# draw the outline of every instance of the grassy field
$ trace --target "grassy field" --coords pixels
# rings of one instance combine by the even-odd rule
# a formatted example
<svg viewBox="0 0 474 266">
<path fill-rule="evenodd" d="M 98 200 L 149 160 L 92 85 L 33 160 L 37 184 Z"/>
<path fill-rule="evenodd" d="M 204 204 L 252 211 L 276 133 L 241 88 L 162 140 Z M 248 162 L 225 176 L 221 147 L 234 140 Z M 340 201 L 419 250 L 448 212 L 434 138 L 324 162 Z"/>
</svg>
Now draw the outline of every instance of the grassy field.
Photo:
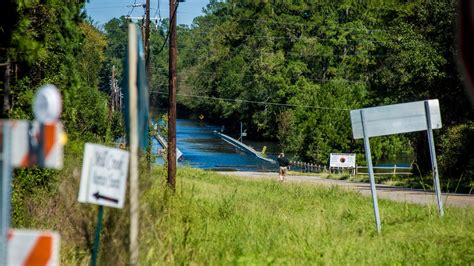
<svg viewBox="0 0 474 266">
<path fill-rule="evenodd" d="M 252 180 L 221 176 L 214 173 L 190 169 L 179 169 L 176 194 L 169 192 L 162 183 L 160 178 L 148 186 L 142 198 L 141 250 L 140 259 L 142 265 L 183 264 L 243 264 L 247 265 L 284 264 L 300 265 L 313 264 L 468 264 L 474 263 L 474 208 L 447 208 L 445 218 L 439 218 L 435 205 L 430 207 L 379 200 L 382 223 L 382 234 L 375 233 L 371 200 L 355 193 L 343 191 L 335 187 L 329 188 L 306 184 L 281 183 L 270 180 Z M 160 171 L 157 176 L 165 176 Z"/>
<path fill-rule="evenodd" d="M 163 182 L 166 173 L 159 167 L 149 176 L 141 173 L 141 193 L 140 261 L 142 265 L 184 264 L 245 265 L 289 264 L 293 265 L 328 264 L 472 264 L 474 260 L 474 208 L 447 208 L 445 218 L 439 218 L 435 206 L 430 207 L 379 200 L 382 223 L 382 234 L 375 233 L 371 199 L 362 197 L 354 192 L 302 183 L 280 183 L 274 180 L 254 180 L 230 177 L 200 170 L 179 168 L 176 193 L 171 193 Z M 64 170 L 48 177 L 52 179 L 47 186 L 41 185 L 44 179 L 36 170 L 16 174 L 14 186 L 12 226 L 16 228 L 47 229 L 61 233 L 61 265 L 89 265 L 97 212 L 97 205 L 77 203 L 81 164 L 82 144 L 68 147 Z M 105 208 L 103 229 L 100 244 L 99 265 L 126 265 L 129 261 L 128 245 L 129 207 L 127 202 L 124 209 Z"/>
</svg>

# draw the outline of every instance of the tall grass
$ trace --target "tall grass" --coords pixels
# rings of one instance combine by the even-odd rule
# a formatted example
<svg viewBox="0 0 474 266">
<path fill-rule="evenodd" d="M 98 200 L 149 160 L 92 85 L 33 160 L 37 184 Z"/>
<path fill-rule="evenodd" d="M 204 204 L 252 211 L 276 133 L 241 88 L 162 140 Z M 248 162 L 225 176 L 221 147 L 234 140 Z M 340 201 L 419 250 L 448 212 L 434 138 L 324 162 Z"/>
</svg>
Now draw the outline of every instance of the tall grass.
<svg viewBox="0 0 474 266">
<path fill-rule="evenodd" d="M 335 187 L 319 187 L 315 185 L 296 183 L 281 183 L 271 180 L 254 180 L 222 176 L 214 173 L 190 169 L 179 169 L 176 193 L 170 192 L 163 183 L 165 172 L 156 172 L 157 178 L 142 196 L 141 245 L 140 261 L 144 265 L 181 264 L 297 264 L 411 264 L 468 264 L 474 262 L 474 208 L 447 208 L 445 218 L 439 217 L 435 206 L 422 206 L 379 200 L 382 222 L 382 232 L 379 236 L 375 231 L 371 200 L 354 192 L 343 191 Z"/>
</svg>

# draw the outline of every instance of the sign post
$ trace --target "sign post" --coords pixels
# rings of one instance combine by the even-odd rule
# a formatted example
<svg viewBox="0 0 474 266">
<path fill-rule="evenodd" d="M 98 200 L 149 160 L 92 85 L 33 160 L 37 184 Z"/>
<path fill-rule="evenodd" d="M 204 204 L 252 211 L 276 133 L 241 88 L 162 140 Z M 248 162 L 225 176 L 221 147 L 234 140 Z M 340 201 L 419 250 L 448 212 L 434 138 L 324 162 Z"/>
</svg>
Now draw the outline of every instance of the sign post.
<svg viewBox="0 0 474 266">
<path fill-rule="evenodd" d="M 351 121 L 354 139 L 364 139 L 365 153 L 369 172 L 377 232 L 380 232 L 381 228 L 374 177 L 370 148 L 369 137 L 381 136 L 420 131 L 427 131 L 430 150 L 436 198 L 440 216 L 444 215 L 438 172 L 434 142 L 432 130 L 441 128 L 441 117 L 438 100 L 428 100 L 422 101 L 369 108 L 353 110 L 351 112 Z"/>
<path fill-rule="evenodd" d="M 427 131 L 428 140 L 429 144 L 430 154 L 432 166 L 432 171 L 434 182 L 434 187 L 436 195 L 437 200 L 437 204 L 440 216 L 444 216 L 443 203 L 442 205 L 441 194 L 440 183 L 439 181 L 437 161 L 433 135 L 431 120 L 431 116 L 429 108 L 430 108 L 428 101 L 425 101 L 426 121 L 428 126 Z"/>
<path fill-rule="evenodd" d="M 1 161 L 0 165 L 1 169 L 0 174 L 1 181 L 0 200 L 1 209 L 0 228 L 1 231 L 0 234 L 1 239 L 0 244 L 0 265 L 7 265 L 7 234 L 10 226 L 11 182 L 12 167 L 10 162 L 11 158 L 11 151 L 10 128 L 8 123 L 4 121 L 0 121 L 0 127 L 2 127 L 1 136 L 0 135 L 1 152 L 2 152 L 0 157 Z"/>
<path fill-rule="evenodd" d="M 96 144 L 86 143 L 85 147 L 81 178 L 80 189 L 78 199 L 79 202 L 96 204 L 99 205 L 93 250 L 91 261 L 91 265 L 96 265 L 99 247 L 103 216 L 103 206 L 118 208 L 123 208 L 125 200 L 126 182 L 128 172 L 129 156 L 129 152 L 119 149 L 111 148 Z"/>
<path fill-rule="evenodd" d="M 91 265 L 96 266 L 97 261 L 97 257 L 99 248 L 100 240 L 100 235 L 102 226 L 103 216 L 103 206 L 99 206 L 98 209 L 98 216 L 97 221 L 95 234 L 95 238 L 93 248 L 91 263 Z"/>
<path fill-rule="evenodd" d="M 377 194 L 376 189 L 373 168 L 373 166 L 371 158 L 371 152 L 369 139 L 368 134 L 366 131 L 367 127 L 367 124 L 365 116 L 365 110 L 361 110 L 360 113 L 362 124 L 362 128 L 364 137 L 364 141 L 365 155 L 368 166 L 369 175 L 371 191 L 373 203 L 375 221 L 376 225 L 376 229 L 379 234 L 381 231 L 381 224 L 379 211 L 378 204 Z"/>
</svg>

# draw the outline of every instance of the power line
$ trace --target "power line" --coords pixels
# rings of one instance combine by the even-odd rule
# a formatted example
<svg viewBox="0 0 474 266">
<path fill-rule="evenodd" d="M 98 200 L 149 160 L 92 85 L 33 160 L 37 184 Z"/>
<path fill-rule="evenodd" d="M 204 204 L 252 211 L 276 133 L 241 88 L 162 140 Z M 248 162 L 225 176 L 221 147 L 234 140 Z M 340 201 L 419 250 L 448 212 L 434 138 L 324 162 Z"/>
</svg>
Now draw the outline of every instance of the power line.
<svg viewBox="0 0 474 266">
<path fill-rule="evenodd" d="M 134 9 L 137 1 L 138 0 L 134 0 L 134 2 L 132 6 L 132 8 L 127 15 L 128 16 L 130 16 Z"/>
<path fill-rule="evenodd" d="M 311 81 L 315 83 L 323 84 L 328 83 L 334 81 L 342 81 L 352 83 L 364 83 L 367 81 L 359 80 L 355 80 L 343 78 L 331 79 L 324 79 L 310 78 L 310 82 Z M 216 71 L 201 71 L 197 69 L 183 69 L 179 70 L 180 74 L 186 74 L 190 72 L 192 73 L 205 74 L 223 74 L 221 73 L 223 72 L 219 73 Z M 246 85 L 250 85 L 248 84 L 256 83 L 256 81 L 250 81 L 245 84 Z M 159 85 L 166 85 L 164 84 L 156 84 Z"/>
<path fill-rule="evenodd" d="M 334 37 L 335 38 L 321 37 L 317 37 L 295 36 L 266 36 L 262 35 L 246 34 L 236 34 L 235 38 L 236 37 L 252 37 L 258 39 L 272 39 L 270 40 L 279 39 L 301 40 L 303 40 L 321 42 L 321 41 L 325 41 L 329 42 L 330 41 L 335 42 L 333 41 L 338 41 L 338 38 Z M 364 42 L 373 43 L 387 43 L 383 41 L 382 41 L 366 39 L 358 40 L 346 40 L 348 39 L 344 40 L 349 43 L 360 43 L 366 41 Z M 191 34 L 211 35 L 212 33 L 213 32 L 207 31 L 195 31 L 191 30 Z M 352 35 L 347 35 L 350 36 Z"/>
<path fill-rule="evenodd" d="M 286 107 L 299 107 L 317 109 L 329 110 L 342 111 L 349 111 L 352 109 L 339 108 L 329 107 L 319 106 L 305 105 L 287 104 L 271 102 L 256 101 L 248 100 L 233 99 L 229 98 L 214 97 L 197 95 L 194 95 L 178 93 L 175 95 L 183 97 L 197 98 L 213 100 L 220 100 L 234 102 L 247 103 L 263 105 L 270 105 Z M 158 93 L 166 95 L 168 94 L 168 92 L 162 91 L 151 91 L 151 93 Z"/>
<path fill-rule="evenodd" d="M 164 40 L 163 44 L 159 50 L 155 54 L 155 55 L 159 55 L 163 50 L 170 36 L 171 30 L 171 24 L 168 28 L 168 29 L 165 40 Z M 175 8 L 171 17 L 170 22 L 171 23 L 175 17 L 177 12 L 178 7 L 180 2 L 178 1 L 177 0 L 175 7 Z"/>
<path fill-rule="evenodd" d="M 391 28 L 378 29 L 364 28 L 366 27 L 357 28 L 353 25 L 344 25 L 338 24 L 337 28 L 332 28 L 326 25 L 321 24 L 317 22 L 305 21 L 307 22 L 286 22 L 256 18 L 255 19 L 251 18 L 238 18 L 234 19 L 233 18 L 229 19 L 222 19 L 225 21 L 235 22 L 242 21 L 246 21 L 261 22 L 269 24 L 287 25 L 300 26 L 308 26 L 312 25 L 326 28 L 328 30 L 336 30 L 341 29 L 361 31 L 365 31 L 369 33 L 380 32 L 388 32 Z M 223 21 L 215 21 L 217 22 L 210 21 L 206 21 L 206 24 L 221 25 Z M 278 19 L 279 17 L 277 16 L 273 19 Z M 364 24 L 360 26 L 365 26 Z"/>
</svg>

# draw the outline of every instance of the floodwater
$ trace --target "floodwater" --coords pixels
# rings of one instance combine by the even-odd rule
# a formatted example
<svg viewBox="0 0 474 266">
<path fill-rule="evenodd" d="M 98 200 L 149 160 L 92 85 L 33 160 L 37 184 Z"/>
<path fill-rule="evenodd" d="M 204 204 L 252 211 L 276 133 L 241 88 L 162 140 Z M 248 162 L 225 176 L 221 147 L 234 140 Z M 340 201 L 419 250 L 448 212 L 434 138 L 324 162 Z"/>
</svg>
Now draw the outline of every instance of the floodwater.
<svg viewBox="0 0 474 266">
<path fill-rule="evenodd" d="M 240 149 L 222 140 L 214 131 L 220 131 L 220 127 L 206 124 L 196 120 L 182 119 L 177 119 L 177 146 L 183 154 L 178 162 L 178 166 L 186 166 L 211 170 L 232 171 L 278 171 L 277 165 L 260 159 L 255 156 Z M 267 147 L 267 155 L 269 158 L 276 159 L 279 149 L 277 144 L 270 142 L 257 142 L 244 139 L 244 143 L 253 147 L 256 151 L 261 151 L 264 145 Z M 376 162 L 376 166 L 387 166 L 391 167 L 395 164 L 399 167 L 409 167 L 410 163 L 413 159 L 413 155 L 398 156 L 396 160 L 383 160 Z M 153 152 L 156 154 L 160 145 L 154 138 L 153 141 Z M 159 156 L 156 163 L 163 164 L 164 160 Z M 237 136 L 224 132 L 232 137 L 237 138 Z M 293 156 L 286 154 L 290 158 Z M 292 168 L 297 170 L 297 167 Z"/>
<path fill-rule="evenodd" d="M 178 162 L 178 166 L 186 166 L 205 169 L 216 170 L 243 171 L 277 171 L 277 165 L 260 159 L 254 155 L 239 149 L 224 141 L 217 135 L 213 132 L 221 129 L 217 126 L 207 125 L 195 120 L 177 119 L 177 147 L 184 154 Z M 275 154 L 271 153 L 267 155 L 271 158 L 276 158 Z M 158 143 L 154 142 L 154 149 L 156 152 Z M 156 163 L 164 163 L 160 157 Z M 258 149 L 257 145 L 253 146 L 254 142 L 251 145 Z"/>
</svg>

